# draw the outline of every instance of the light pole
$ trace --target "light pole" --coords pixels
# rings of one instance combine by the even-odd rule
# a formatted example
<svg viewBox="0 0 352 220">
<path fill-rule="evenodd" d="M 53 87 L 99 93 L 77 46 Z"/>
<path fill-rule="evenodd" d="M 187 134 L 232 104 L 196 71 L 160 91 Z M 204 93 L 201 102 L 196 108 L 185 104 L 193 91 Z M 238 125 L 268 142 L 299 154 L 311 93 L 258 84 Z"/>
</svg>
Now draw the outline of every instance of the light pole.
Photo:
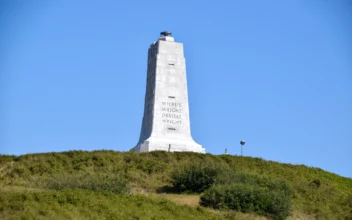
<svg viewBox="0 0 352 220">
<path fill-rule="evenodd" d="M 245 140 L 241 140 L 240 142 L 241 148 L 241 156 L 243 156 L 243 145 L 245 145 Z"/>
</svg>

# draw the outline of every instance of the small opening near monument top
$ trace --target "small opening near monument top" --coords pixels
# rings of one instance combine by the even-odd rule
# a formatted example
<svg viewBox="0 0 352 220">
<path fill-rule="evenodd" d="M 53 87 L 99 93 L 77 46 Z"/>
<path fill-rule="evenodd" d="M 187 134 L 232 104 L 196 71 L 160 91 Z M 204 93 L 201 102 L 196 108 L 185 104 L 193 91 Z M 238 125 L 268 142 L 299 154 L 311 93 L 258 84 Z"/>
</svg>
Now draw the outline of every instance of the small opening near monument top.
<svg viewBox="0 0 352 220">
<path fill-rule="evenodd" d="M 177 130 L 174 128 L 168 128 L 168 130 Z"/>
<path fill-rule="evenodd" d="M 173 63 L 169 63 L 170 66 L 174 66 L 174 64 Z"/>
<path fill-rule="evenodd" d="M 176 98 L 173 96 L 168 96 L 168 98 Z"/>
</svg>

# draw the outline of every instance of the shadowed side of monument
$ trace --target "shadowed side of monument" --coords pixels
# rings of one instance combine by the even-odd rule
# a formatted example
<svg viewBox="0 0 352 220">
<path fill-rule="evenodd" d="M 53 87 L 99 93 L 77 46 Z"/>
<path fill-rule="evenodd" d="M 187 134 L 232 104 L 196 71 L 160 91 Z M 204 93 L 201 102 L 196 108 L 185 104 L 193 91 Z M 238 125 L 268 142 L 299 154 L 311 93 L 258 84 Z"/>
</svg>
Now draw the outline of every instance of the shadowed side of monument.
<svg viewBox="0 0 352 220">
<path fill-rule="evenodd" d="M 148 51 L 148 58 L 147 81 L 145 100 L 144 113 L 140 137 L 138 144 L 132 150 L 140 152 L 146 152 L 158 150 L 171 151 L 169 152 L 180 151 L 190 151 L 194 152 L 205 153 L 205 149 L 194 141 L 191 135 L 188 98 L 185 60 L 183 50 L 183 44 L 175 41 L 170 32 L 164 31 L 156 42 L 151 45 Z"/>
</svg>

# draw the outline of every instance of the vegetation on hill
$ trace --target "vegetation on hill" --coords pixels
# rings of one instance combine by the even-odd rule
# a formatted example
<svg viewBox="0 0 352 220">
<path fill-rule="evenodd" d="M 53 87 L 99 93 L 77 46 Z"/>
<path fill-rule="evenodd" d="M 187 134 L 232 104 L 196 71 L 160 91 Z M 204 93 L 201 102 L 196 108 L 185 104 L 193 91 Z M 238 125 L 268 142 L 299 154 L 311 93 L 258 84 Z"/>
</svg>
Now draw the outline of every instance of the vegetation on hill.
<svg viewBox="0 0 352 220">
<path fill-rule="evenodd" d="M 88 152 L 82 151 L 71 151 L 58 153 L 29 154 L 21 156 L 0 155 L 0 219 L 163 219 L 241 219 L 268 218 L 284 219 L 288 214 L 315 219 L 352 219 L 352 180 L 322 170 L 301 165 L 282 164 L 257 158 L 224 155 L 216 156 L 208 154 L 153 152 L 148 153 L 101 151 Z M 193 193 L 192 198 L 199 198 L 196 205 L 181 205 L 165 195 L 172 193 Z M 247 212 L 255 212 L 261 215 L 242 214 L 237 211 Z M 236 212 L 227 209 L 237 210 Z"/>
</svg>

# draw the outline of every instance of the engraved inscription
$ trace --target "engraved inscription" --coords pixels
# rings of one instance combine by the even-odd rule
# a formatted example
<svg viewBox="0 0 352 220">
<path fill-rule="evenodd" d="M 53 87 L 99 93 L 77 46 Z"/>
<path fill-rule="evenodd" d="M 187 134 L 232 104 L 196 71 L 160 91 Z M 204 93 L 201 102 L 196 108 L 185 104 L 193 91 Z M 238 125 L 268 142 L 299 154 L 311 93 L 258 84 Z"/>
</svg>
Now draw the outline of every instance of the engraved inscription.
<svg viewBox="0 0 352 220">
<path fill-rule="evenodd" d="M 178 102 L 162 101 L 162 122 L 166 124 L 178 125 L 182 125 L 182 103 Z"/>
</svg>

